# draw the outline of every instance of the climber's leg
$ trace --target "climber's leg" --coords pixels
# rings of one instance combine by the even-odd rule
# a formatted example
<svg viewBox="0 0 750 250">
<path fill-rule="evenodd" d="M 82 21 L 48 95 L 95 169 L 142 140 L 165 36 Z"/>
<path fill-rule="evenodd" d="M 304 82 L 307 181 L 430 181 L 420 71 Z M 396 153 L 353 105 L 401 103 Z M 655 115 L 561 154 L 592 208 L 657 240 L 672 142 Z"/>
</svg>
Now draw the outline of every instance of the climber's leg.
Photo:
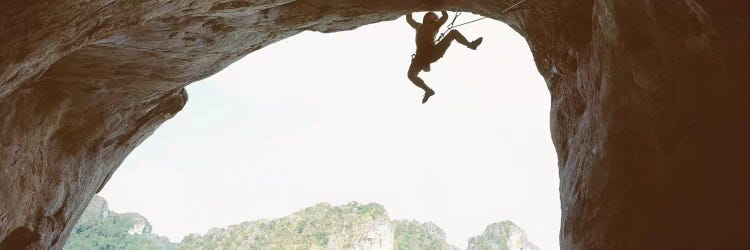
<svg viewBox="0 0 750 250">
<path fill-rule="evenodd" d="M 436 93 L 432 89 L 428 87 L 422 79 L 418 76 L 419 72 L 423 69 L 425 63 L 420 60 L 415 60 L 417 58 L 413 59 L 408 71 L 407 75 L 410 81 L 415 85 L 425 91 L 425 94 L 422 103 L 424 103 L 428 100 L 430 96 L 434 95 Z"/>
<path fill-rule="evenodd" d="M 435 49 L 433 51 L 433 55 L 432 62 L 436 61 L 444 56 L 445 53 L 450 46 L 453 41 L 455 41 L 467 47 L 472 49 L 476 49 L 482 41 L 481 37 L 477 39 L 472 42 L 468 42 L 468 41 L 459 31 L 455 30 L 451 30 L 442 40 L 435 45 Z"/>
</svg>

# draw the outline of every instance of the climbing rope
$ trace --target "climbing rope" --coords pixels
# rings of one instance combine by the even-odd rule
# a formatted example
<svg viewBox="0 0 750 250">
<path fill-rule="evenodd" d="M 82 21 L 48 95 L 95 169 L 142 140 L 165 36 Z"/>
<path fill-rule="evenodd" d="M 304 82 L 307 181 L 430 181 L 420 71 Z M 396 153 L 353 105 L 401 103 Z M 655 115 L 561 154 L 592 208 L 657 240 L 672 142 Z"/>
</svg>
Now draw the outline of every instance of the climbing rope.
<svg viewBox="0 0 750 250">
<path fill-rule="evenodd" d="M 437 43 L 441 41 L 449 31 L 458 27 L 476 22 L 487 18 L 489 17 L 484 17 L 473 20 L 468 22 L 462 23 L 458 25 L 454 25 L 457 19 L 462 13 L 463 12 L 455 12 L 455 14 L 452 20 L 448 25 L 446 30 L 440 34 L 440 36 L 436 39 L 435 43 Z M 521 1 L 517 2 L 504 10 L 501 11 L 499 15 L 502 15 L 515 10 L 519 10 L 521 9 L 516 9 L 519 5 L 527 1 L 528 0 L 519 0 Z M 415 58 L 416 57 L 416 53 L 413 53 L 410 57 Z"/>
<path fill-rule="evenodd" d="M 454 24 L 457 19 L 462 13 L 463 12 L 456 12 L 452 20 L 447 26 L 447 27 L 446 31 L 442 32 L 438 38 L 437 37 L 436 43 L 443 39 L 446 34 L 455 27 Z M 463 25 L 462 23 L 461 25 Z"/>
<path fill-rule="evenodd" d="M 462 23 L 458 25 L 454 25 L 454 24 L 457 19 L 462 13 L 463 12 L 456 12 L 454 17 L 452 21 L 448 25 L 446 30 L 440 34 L 441 35 L 437 38 L 436 43 L 442 40 L 449 31 L 458 27 L 476 22 L 487 18 L 489 17 L 484 17 L 473 20 L 468 22 Z M 499 15 L 502 15 L 507 13 L 511 11 L 517 10 L 519 10 L 515 8 L 519 6 L 519 5 L 527 1 L 528 0 L 522 0 L 501 11 Z"/>
</svg>

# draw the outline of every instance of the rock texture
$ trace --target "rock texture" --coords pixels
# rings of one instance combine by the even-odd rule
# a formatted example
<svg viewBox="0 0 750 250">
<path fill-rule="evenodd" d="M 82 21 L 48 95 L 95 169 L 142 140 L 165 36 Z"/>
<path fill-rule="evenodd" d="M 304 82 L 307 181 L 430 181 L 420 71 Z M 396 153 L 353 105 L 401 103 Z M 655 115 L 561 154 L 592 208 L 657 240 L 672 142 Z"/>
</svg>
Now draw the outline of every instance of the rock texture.
<svg viewBox="0 0 750 250">
<path fill-rule="evenodd" d="M 551 128 L 559 159 L 562 210 L 561 247 L 565 249 L 638 249 L 659 247 L 729 249 L 750 245 L 750 183 L 750 64 L 749 59 L 750 2 L 741 0 L 529 0 L 529 9 L 500 16 L 499 11 L 511 3 L 506 0 L 394 0 L 372 1 L 332 0 L 144 0 L 140 1 L 36 0 L 5 0 L 0 2 L 0 217 L 0 247 L 60 248 L 88 201 L 103 186 L 127 154 L 184 105 L 187 96 L 182 87 L 217 72 L 252 51 L 305 30 L 329 32 L 346 30 L 380 21 L 394 19 L 410 11 L 436 9 L 471 11 L 505 22 L 526 37 L 540 72 L 545 78 L 552 97 Z"/>
</svg>

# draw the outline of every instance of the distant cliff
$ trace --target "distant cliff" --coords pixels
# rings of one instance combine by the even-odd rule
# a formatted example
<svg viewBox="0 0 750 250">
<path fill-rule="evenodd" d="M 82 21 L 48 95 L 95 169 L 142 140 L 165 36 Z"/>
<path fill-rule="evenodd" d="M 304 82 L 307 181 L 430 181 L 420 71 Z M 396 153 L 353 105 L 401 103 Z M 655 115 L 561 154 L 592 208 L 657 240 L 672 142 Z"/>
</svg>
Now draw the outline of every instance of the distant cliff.
<svg viewBox="0 0 750 250">
<path fill-rule="evenodd" d="M 539 248 L 530 242 L 527 238 L 527 236 L 522 229 L 509 220 L 489 225 L 481 235 L 470 238 L 468 245 L 467 250 L 539 250 Z"/>
<path fill-rule="evenodd" d="M 195 234 L 186 236 L 176 249 L 355 249 L 359 250 L 378 249 L 393 249 L 393 227 L 382 205 L 372 203 L 364 205 L 352 202 L 346 205 L 334 207 L 325 203 L 320 204 L 304 209 L 286 217 L 270 220 L 257 220 L 230 226 L 228 228 L 212 229 L 203 236 Z"/>
<path fill-rule="evenodd" d="M 151 226 L 145 218 L 135 213 L 121 214 L 108 210 L 106 201 L 97 195 L 91 202 L 73 231 L 64 249 L 204 249 L 303 249 L 320 250 L 324 249 L 371 250 L 456 250 L 460 249 L 447 243 L 444 231 L 434 223 L 405 220 L 391 220 L 383 206 L 375 203 L 361 204 L 354 202 L 339 206 L 322 203 L 301 210 L 289 216 L 270 220 L 266 219 L 245 222 L 225 228 L 215 228 L 202 235 L 192 234 L 184 237 L 180 243 L 172 243 L 166 238 L 151 233 Z M 484 233 L 470 239 L 468 250 L 537 250 L 538 248 L 529 242 L 521 229 L 511 222 L 507 221 L 488 226 Z"/>
<path fill-rule="evenodd" d="M 109 210 L 105 199 L 95 195 L 74 228 L 64 248 L 65 250 L 96 249 L 131 249 L 135 250 L 168 249 L 174 249 L 174 244 L 170 242 L 168 238 L 151 233 L 152 227 L 150 223 L 141 215 L 134 213 L 126 213 L 120 214 Z"/>
<path fill-rule="evenodd" d="M 397 220 L 392 223 L 394 224 L 395 248 L 399 250 L 429 249 L 432 250 L 457 250 L 460 249 L 447 243 L 445 234 L 443 230 L 432 222 L 426 222 L 422 223 L 414 220 Z"/>
</svg>

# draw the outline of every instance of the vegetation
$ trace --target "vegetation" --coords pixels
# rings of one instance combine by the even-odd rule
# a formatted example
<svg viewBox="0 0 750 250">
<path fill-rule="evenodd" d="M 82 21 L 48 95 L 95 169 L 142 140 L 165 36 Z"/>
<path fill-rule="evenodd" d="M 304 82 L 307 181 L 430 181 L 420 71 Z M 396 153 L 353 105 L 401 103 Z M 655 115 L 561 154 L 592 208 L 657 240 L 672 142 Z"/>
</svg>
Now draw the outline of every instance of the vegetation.
<svg viewBox="0 0 750 250">
<path fill-rule="evenodd" d="M 485 231 L 480 235 L 470 238 L 467 250 L 514 250 L 518 249 L 527 250 L 540 250 L 537 246 L 528 241 L 524 232 L 516 225 L 510 221 L 505 221 L 492 224 L 486 227 Z"/>
<path fill-rule="evenodd" d="M 457 250 L 458 248 L 447 243 L 444 231 L 433 223 L 404 220 L 391 221 L 383 206 L 374 203 L 362 204 L 354 202 L 341 206 L 333 206 L 323 203 L 301 210 L 289 216 L 271 220 L 258 220 L 209 230 L 205 235 L 193 234 L 184 237 L 180 243 L 172 243 L 166 238 L 151 233 L 151 226 L 146 219 L 137 214 L 119 214 L 108 210 L 106 200 L 96 196 L 91 202 L 74 228 L 64 249 L 96 249 L 103 250 L 126 249 L 140 250 L 163 249 L 248 249 L 252 250 L 281 249 L 287 250 L 302 249 L 387 249 L 410 250 Z M 489 225 L 483 234 L 470 239 L 468 249 L 473 250 L 538 249 L 527 241 L 524 232 L 510 221 Z"/>
<path fill-rule="evenodd" d="M 109 211 L 106 205 L 106 201 L 99 197 L 95 197 L 78 222 L 72 231 L 64 249 L 91 249 L 112 250 L 116 249 L 133 250 L 171 249 L 175 246 L 167 238 L 149 233 L 151 227 L 145 219 L 139 215 L 135 214 L 119 214 Z"/>
<path fill-rule="evenodd" d="M 452 246 L 447 243 L 445 234 L 443 230 L 433 223 L 429 222 L 421 223 L 414 220 L 396 220 L 394 223 L 394 233 L 396 249 L 401 250 L 420 250 L 424 249 L 445 250 L 449 250 L 458 249 L 458 247 Z"/>
<path fill-rule="evenodd" d="M 374 203 L 363 205 L 353 202 L 343 206 L 333 207 L 325 202 L 302 210 L 287 217 L 271 220 L 262 220 L 247 222 L 237 225 L 233 225 L 225 229 L 212 229 L 205 236 L 193 235 L 186 236 L 176 249 L 332 249 L 351 249 L 363 244 L 373 227 L 390 223 L 389 219 L 383 207 Z"/>
</svg>

